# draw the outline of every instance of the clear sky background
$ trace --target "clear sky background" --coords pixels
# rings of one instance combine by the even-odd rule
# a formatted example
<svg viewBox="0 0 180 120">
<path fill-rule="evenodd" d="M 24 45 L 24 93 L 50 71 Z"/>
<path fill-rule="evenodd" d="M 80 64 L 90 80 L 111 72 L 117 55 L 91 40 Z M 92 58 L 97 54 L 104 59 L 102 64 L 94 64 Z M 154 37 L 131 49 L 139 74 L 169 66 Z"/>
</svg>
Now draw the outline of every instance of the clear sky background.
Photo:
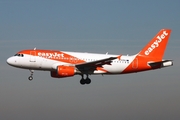
<svg viewBox="0 0 180 120">
<path fill-rule="evenodd" d="M 180 36 L 180 1 L 178 0 L 95 0 L 30 0 L 0 0 L 0 92 L 0 120 L 55 120 L 59 119 L 64 120 L 131 120 L 175 120 L 180 119 Z M 89 76 L 92 80 L 92 84 L 83 86 L 79 84 L 80 76 L 76 76 L 71 78 L 57 79 L 51 78 L 49 72 L 35 71 L 34 80 L 30 82 L 27 78 L 30 74 L 29 70 L 24 70 L 11 67 L 6 64 L 6 59 L 22 49 L 30 49 L 35 47 L 39 49 L 52 49 L 70 51 L 75 51 L 104 53 L 108 52 L 112 54 L 134 54 L 141 50 L 148 41 L 162 28 L 168 28 L 172 29 L 172 33 L 166 51 L 164 59 L 174 59 L 174 66 L 158 70 L 132 74 L 127 75 L 105 76 Z"/>
</svg>

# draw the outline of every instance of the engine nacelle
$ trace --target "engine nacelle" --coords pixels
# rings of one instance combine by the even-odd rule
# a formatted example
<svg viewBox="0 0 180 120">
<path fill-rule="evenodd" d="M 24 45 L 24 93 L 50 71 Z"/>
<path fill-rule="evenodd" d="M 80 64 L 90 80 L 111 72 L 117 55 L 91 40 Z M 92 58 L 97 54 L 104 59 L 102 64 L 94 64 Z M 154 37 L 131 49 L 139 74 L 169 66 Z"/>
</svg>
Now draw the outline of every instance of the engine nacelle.
<svg viewBox="0 0 180 120">
<path fill-rule="evenodd" d="M 70 77 L 75 75 L 75 67 L 73 66 L 57 66 L 57 70 L 55 71 L 51 71 L 51 77 L 58 78 Z"/>
</svg>

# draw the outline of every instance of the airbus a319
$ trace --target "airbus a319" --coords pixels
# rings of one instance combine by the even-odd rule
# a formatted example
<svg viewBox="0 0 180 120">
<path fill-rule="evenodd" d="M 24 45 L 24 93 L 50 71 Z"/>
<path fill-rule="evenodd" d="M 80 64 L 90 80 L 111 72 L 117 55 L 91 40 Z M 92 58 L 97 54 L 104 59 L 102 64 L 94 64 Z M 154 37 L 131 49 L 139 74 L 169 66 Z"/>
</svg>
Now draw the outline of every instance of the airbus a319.
<svg viewBox="0 0 180 120">
<path fill-rule="evenodd" d="M 118 54 L 120 55 L 106 54 L 85 53 L 79 52 L 71 52 L 55 50 L 50 50 L 34 49 L 22 50 L 18 52 L 13 56 L 7 59 L 8 64 L 14 67 L 25 69 L 29 69 L 32 74 L 28 77 L 29 81 L 33 79 L 34 70 L 50 71 L 51 77 L 55 78 L 59 78 L 72 77 L 75 75 L 80 75 L 81 77 L 80 84 L 84 85 L 85 84 L 89 84 L 92 82 L 88 75 L 93 75 L 97 74 L 104 75 L 104 74 L 111 75 L 123 74 L 139 72 L 151 70 L 170 66 L 174 65 L 172 60 L 164 60 L 163 58 L 166 47 L 171 33 L 171 29 L 162 29 L 149 42 L 141 51 L 134 55 L 124 55 Z"/>
</svg>

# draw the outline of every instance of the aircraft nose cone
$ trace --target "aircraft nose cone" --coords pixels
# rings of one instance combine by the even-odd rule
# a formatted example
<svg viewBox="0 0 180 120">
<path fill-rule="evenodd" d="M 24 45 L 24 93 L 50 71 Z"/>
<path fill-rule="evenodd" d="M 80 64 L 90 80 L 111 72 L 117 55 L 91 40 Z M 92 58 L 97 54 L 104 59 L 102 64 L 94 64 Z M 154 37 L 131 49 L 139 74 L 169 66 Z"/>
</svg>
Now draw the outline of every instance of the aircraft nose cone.
<svg viewBox="0 0 180 120">
<path fill-rule="evenodd" d="M 15 61 L 14 60 L 11 56 L 10 58 L 8 58 L 6 62 L 8 63 L 6 64 L 13 65 Z"/>
</svg>

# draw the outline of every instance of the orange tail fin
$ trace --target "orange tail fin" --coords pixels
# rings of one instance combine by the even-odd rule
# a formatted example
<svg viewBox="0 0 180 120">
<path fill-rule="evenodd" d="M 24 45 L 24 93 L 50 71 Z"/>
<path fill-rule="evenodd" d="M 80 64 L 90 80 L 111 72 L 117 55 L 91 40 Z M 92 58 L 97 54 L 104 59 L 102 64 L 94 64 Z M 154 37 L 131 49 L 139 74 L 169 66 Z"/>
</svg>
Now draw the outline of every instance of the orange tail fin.
<svg viewBox="0 0 180 120">
<path fill-rule="evenodd" d="M 162 58 L 163 58 L 167 43 L 168 43 L 168 40 L 170 36 L 171 30 L 169 29 L 161 29 L 155 37 L 138 53 L 138 55 L 143 56 L 145 56 L 153 58 L 157 60 L 162 60 Z"/>
</svg>

